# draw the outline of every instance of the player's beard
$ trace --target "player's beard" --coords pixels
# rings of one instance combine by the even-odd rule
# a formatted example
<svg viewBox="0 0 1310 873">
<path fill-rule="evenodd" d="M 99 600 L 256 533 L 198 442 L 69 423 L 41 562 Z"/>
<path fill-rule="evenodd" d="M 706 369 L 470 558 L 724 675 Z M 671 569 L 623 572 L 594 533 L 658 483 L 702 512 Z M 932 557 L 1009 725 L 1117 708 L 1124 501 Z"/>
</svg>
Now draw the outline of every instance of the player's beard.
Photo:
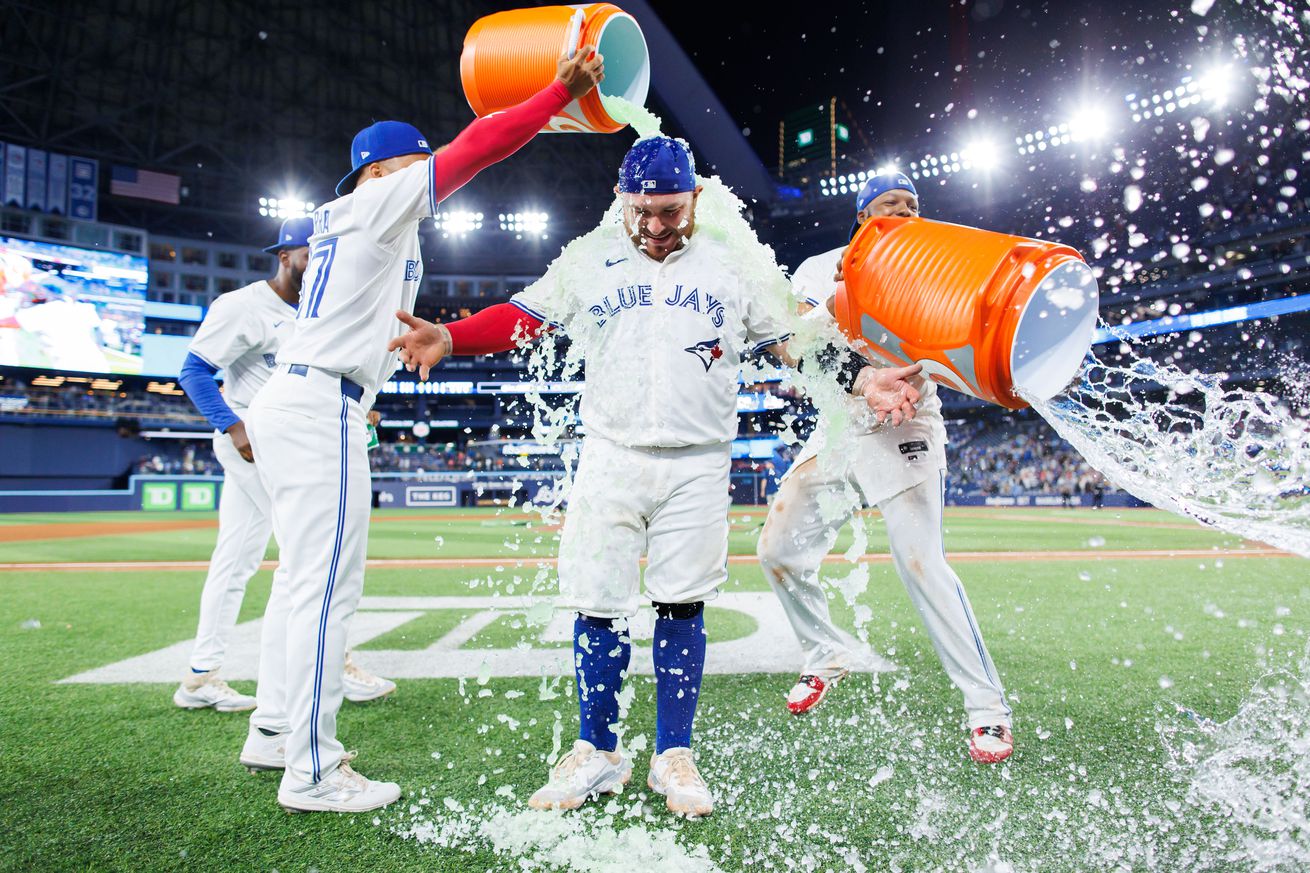
<svg viewBox="0 0 1310 873">
<path fill-rule="evenodd" d="M 656 250 L 652 251 L 648 244 L 648 240 L 652 241 L 640 224 L 634 231 L 632 224 L 627 227 L 630 239 L 634 245 L 656 260 L 661 260 L 669 254 L 682 248 L 693 234 L 695 229 L 694 211 L 680 227 L 669 228 L 669 233 L 672 238 L 666 237 L 659 239 Z"/>
</svg>

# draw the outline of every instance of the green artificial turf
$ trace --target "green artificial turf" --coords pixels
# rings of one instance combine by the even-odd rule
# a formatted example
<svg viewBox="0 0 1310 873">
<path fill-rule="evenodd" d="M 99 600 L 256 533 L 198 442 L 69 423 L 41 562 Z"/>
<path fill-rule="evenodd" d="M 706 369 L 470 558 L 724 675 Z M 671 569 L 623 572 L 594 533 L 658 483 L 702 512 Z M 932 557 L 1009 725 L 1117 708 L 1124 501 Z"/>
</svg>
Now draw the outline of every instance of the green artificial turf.
<svg viewBox="0 0 1310 873">
<path fill-rule="evenodd" d="M 957 566 L 1014 707 L 1017 753 L 1004 766 L 978 767 L 965 756 L 961 698 L 945 677 L 896 576 L 886 563 L 869 567 L 870 639 L 905 669 L 896 674 L 852 677 L 812 717 L 792 718 L 781 704 L 794 675 L 713 675 L 705 680 L 695 742 L 703 771 L 719 798 L 715 816 L 691 823 L 671 819 L 645 787 L 646 756 L 637 754 L 634 782 L 608 815 L 604 801 L 568 820 L 582 840 L 549 853 L 534 847 L 495 852 L 528 819 L 512 817 L 544 778 L 557 724 L 567 745 L 577 722 L 570 682 L 533 679 L 403 679 L 395 698 L 342 710 L 339 733 L 347 748 L 359 748 L 361 773 L 402 783 L 403 802 L 375 814 L 288 816 L 275 803 L 276 775 L 249 775 L 235 761 L 247 728 L 244 716 L 178 710 L 171 703 L 172 684 L 57 685 L 70 675 L 186 640 L 193 632 L 203 571 L 28 571 L 0 573 L 0 737 L 8 772 L 0 788 L 0 870 L 538 870 L 590 851 L 604 869 L 623 869 L 614 832 L 671 830 L 685 851 L 701 851 L 723 870 L 844 870 L 1009 869 L 1245 869 L 1239 831 L 1212 806 L 1188 799 L 1185 773 L 1170 766 L 1163 736 L 1195 727 L 1179 706 L 1220 722 L 1233 716 L 1264 672 L 1298 666 L 1310 627 L 1310 572 L 1299 558 L 1237 558 L 1218 551 L 1205 559 L 959 562 Z M 950 517 L 949 550 L 1089 549 L 1088 537 L 1105 537 L 1104 549 L 1208 548 L 1231 540 L 1205 531 L 1118 525 L 1114 514 L 1003 511 Z M 414 520 L 383 514 L 372 526 L 372 554 L 415 556 L 438 538 L 461 554 L 516 557 L 502 546 L 509 526 L 491 518 L 468 521 Z M 515 572 L 508 567 L 370 569 L 365 596 L 484 596 Z M 104 537 L 59 541 L 60 560 L 117 560 L 120 545 L 138 561 L 207 556 L 212 528 L 163 536 L 127 534 L 133 548 Z M 362 649 L 425 649 L 469 613 L 435 609 L 370 642 Z M 638 676 L 626 735 L 653 737 L 653 682 Z M 751 633 L 750 617 L 713 606 L 706 615 L 712 642 Z M 537 630 L 504 616 L 468 644 L 510 646 Z M 251 580 L 240 621 L 259 618 L 272 576 L 266 570 Z M 767 591 L 756 566 L 733 563 L 729 591 Z M 0 544 L 0 561 L 31 560 L 42 541 Z M 511 817 L 502 835 L 467 836 L 504 808 Z M 740 522 L 733 552 L 749 552 L 748 522 Z M 1163 513 L 1123 514 L 1129 521 L 1175 522 Z M 850 609 L 835 601 L 833 614 L 849 625 Z M 1296 762 L 1269 761 L 1271 776 Z M 1215 841 L 1235 845 L 1235 862 Z"/>
<path fill-rule="evenodd" d="M 1175 549 L 1237 548 L 1239 538 L 1198 527 L 1170 514 L 1154 510 L 1028 509 L 948 509 L 945 526 L 952 551 Z M 30 536 L 17 541 L 0 541 L 0 563 L 16 562 L 117 561 L 203 561 L 209 558 L 216 528 L 208 527 L 133 532 L 126 519 L 136 519 L 146 524 L 199 523 L 217 524 L 215 512 L 26 514 L 0 516 L 0 533 L 6 525 L 49 525 L 52 537 Z M 451 559 L 493 556 L 526 561 L 556 554 L 558 528 L 532 513 L 485 508 L 449 511 L 374 510 L 369 540 L 370 559 Z M 736 507 L 731 520 L 730 554 L 752 555 L 767 512 L 764 507 Z M 121 529 L 105 535 L 72 539 L 56 538 L 60 524 L 110 524 Z M 886 552 L 885 527 L 875 511 L 863 516 L 870 552 Z M 834 550 L 844 552 L 852 542 L 849 526 L 840 537 Z M 276 558 L 276 547 L 270 543 L 267 558 Z"/>
</svg>

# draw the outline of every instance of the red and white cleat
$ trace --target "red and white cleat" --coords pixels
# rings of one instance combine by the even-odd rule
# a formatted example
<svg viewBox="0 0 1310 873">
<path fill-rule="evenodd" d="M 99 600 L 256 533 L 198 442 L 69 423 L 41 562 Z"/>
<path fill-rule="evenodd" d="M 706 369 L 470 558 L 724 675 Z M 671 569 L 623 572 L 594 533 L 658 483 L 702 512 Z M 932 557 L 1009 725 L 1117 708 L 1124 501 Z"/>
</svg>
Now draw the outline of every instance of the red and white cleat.
<svg viewBox="0 0 1310 873">
<path fill-rule="evenodd" d="M 803 714 L 817 707 L 827 695 L 831 689 L 847 676 L 849 672 L 845 672 L 825 680 L 817 675 L 809 674 L 801 675 L 787 696 L 787 708 L 793 714 L 798 715 Z"/>
<path fill-rule="evenodd" d="M 976 728 L 971 731 L 968 745 L 970 757 L 976 762 L 988 764 L 998 763 L 1008 758 L 1013 752 L 1014 742 L 1010 726 L 1002 724 Z"/>
</svg>

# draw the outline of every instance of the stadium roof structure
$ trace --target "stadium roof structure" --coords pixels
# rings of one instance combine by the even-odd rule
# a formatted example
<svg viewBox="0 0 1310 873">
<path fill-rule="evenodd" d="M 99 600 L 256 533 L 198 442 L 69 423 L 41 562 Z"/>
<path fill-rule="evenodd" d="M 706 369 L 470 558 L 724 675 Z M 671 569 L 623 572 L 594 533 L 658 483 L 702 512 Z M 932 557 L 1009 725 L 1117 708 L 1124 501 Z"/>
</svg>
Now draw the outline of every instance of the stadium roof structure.
<svg viewBox="0 0 1310 873">
<path fill-rule="evenodd" d="M 2 0 L 0 14 L 0 140 L 102 159 L 106 175 L 114 163 L 181 176 L 181 204 L 165 206 L 113 197 L 102 199 L 101 218 L 164 233 L 237 239 L 263 235 L 268 228 L 255 209 L 260 196 L 285 196 L 323 203 L 347 165 L 348 142 L 356 131 L 375 120 L 395 118 L 414 122 L 435 144 L 447 141 L 473 118 L 459 82 L 458 62 L 467 28 L 478 18 L 508 5 L 466 0 L 376 0 L 368 3 L 175 0 Z M 616 136 L 545 135 L 491 172 L 482 174 L 451 202 L 467 199 L 484 212 L 530 208 L 535 200 L 584 227 L 592 226 L 606 204 L 618 162 L 632 137 Z M 679 50 L 680 60 L 657 65 L 656 88 L 673 95 L 708 90 L 693 68 L 669 76 L 671 67 L 691 64 Z M 625 4 L 665 41 L 672 40 L 645 3 Z M 740 151 L 753 155 L 727 119 Z"/>
</svg>

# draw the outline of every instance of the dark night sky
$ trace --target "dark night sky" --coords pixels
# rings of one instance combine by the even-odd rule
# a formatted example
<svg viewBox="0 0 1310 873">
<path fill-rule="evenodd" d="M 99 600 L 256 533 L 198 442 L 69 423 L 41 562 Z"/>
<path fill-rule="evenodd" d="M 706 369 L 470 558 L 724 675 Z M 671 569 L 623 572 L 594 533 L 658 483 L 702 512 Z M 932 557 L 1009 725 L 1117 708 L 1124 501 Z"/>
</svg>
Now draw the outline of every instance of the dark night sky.
<svg viewBox="0 0 1310 873">
<path fill-rule="evenodd" d="M 1222 0 L 1204 17 L 1192 14 L 1188 0 L 1174 2 L 970 0 L 961 4 L 935 0 L 903 3 L 812 3 L 795 16 L 746 14 L 718 28 L 688 14 L 686 2 L 656 1 L 654 5 L 769 166 L 776 160 L 778 122 L 784 113 L 834 96 L 846 105 L 881 160 L 887 150 L 908 154 L 910 144 L 963 140 L 979 132 L 1010 135 L 1072 111 L 1075 105 L 1091 97 L 1117 102 L 1135 88 L 1157 81 L 1172 85 L 1205 56 L 1197 27 L 1210 28 L 1209 44 L 1216 44 L 1214 28 L 1233 28 L 1234 10 Z"/>
</svg>

